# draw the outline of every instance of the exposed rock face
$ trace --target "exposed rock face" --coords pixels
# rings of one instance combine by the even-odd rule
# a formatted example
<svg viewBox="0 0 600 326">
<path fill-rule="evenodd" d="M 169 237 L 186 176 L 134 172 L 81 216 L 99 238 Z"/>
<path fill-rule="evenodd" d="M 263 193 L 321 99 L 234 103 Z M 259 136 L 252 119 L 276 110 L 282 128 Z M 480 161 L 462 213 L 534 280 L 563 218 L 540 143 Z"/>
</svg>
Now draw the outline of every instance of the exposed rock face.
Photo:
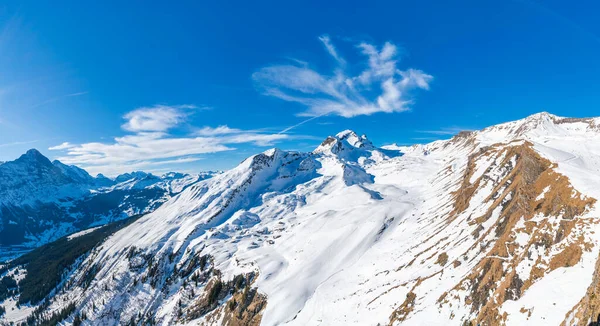
<svg viewBox="0 0 600 326">
<path fill-rule="evenodd" d="M 569 325 L 594 326 L 598 325 L 600 322 L 600 257 L 598 257 L 595 268 L 592 282 L 588 288 L 583 298 L 570 310 L 565 319 L 561 324 L 561 326 Z"/>
<path fill-rule="evenodd" d="M 208 323 L 221 321 L 220 324 L 226 326 L 256 326 L 260 325 L 263 311 L 267 304 L 267 298 L 264 294 L 258 293 L 257 288 L 252 288 L 252 284 L 256 278 L 257 274 L 251 273 L 246 275 L 239 275 L 229 282 L 224 282 L 219 279 L 212 280 L 207 286 L 204 297 L 200 298 L 191 308 L 191 312 L 188 314 L 191 319 L 196 319 L 202 316 Z M 204 316 L 196 314 L 199 311 L 205 311 L 209 309 L 211 305 L 215 305 Z M 213 303 L 210 302 L 211 294 L 213 295 Z M 225 299 L 224 303 L 216 301 Z"/>
<path fill-rule="evenodd" d="M 486 256 L 476 264 L 470 273 L 449 292 L 444 294 L 438 301 L 442 306 L 457 301 L 470 307 L 474 317 L 470 322 L 474 325 L 502 325 L 506 316 L 499 309 L 506 300 L 518 300 L 536 281 L 557 268 L 573 266 L 578 263 L 583 251 L 591 249 L 592 244 L 586 241 L 585 230 L 594 220 L 579 218 L 595 204 L 596 200 L 585 196 L 573 189 L 568 178 L 554 171 L 555 165 L 543 158 L 526 142 L 516 142 L 507 146 L 499 145 L 484 148 L 469 158 L 461 185 L 454 195 L 453 209 L 448 216 L 447 223 L 455 223 L 462 219 L 476 227 L 471 235 L 476 241 L 463 253 L 451 258 L 458 263 L 453 266 L 460 267 L 460 261 L 482 252 Z M 414 302 L 417 297 L 412 290 L 407 300 L 395 314 L 396 320 L 401 321 L 410 310 L 410 302 Z M 486 210 L 471 206 L 474 198 L 483 193 Z M 441 253 L 435 262 L 443 266 L 448 259 L 447 253 Z M 484 161 L 493 161 L 483 173 L 477 165 Z M 417 282 L 413 290 L 421 283 Z"/>
</svg>

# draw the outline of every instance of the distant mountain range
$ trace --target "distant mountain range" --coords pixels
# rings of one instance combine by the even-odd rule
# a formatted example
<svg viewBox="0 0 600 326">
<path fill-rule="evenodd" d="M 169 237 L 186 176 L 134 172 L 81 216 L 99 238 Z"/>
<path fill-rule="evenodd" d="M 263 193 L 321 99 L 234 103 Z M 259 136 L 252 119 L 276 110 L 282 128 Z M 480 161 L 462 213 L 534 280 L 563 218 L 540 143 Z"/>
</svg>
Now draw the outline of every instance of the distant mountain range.
<svg viewBox="0 0 600 326">
<path fill-rule="evenodd" d="M 143 172 L 136 172 L 119 175 L 114 180 L 102 176 L 92 177 L 83 169 L 56 161 L 52 162 L 35 149 L 31 149 L 16 160 L 0 164 L 0 260 L 14 256 L 79 230 L 104 224 L 131 216 L 151 212 L 161 204 L 193 183 L 214 176 L 214 171 L 193 175 L 177 173 L 170 173 L 158 176 Z"/>
</svg>

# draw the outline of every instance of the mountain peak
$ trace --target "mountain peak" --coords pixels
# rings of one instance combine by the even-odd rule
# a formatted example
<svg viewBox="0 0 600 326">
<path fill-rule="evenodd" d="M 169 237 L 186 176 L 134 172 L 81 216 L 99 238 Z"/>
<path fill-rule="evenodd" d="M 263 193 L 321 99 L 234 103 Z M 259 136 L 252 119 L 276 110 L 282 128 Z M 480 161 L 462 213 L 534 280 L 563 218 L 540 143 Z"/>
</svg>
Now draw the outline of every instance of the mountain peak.
<svg viewBox="0 0 600 326">
<path fill-rule="evenodd" d="M 23 157 L 35 159 L 38 159 L 43 158 L 47 159 L 43 154 L 36 149 L 29 149 L 26 153 L 21 156 Z"/>
<path fill-rule="evenodd" d="M 36 149 L 30 149 L 24 154 L 19 157 L 15 162 L 36 162 L 41 164 L 44 165 L 52 166 L 52 165 L 51 161 L 42 154 Z"/>
<path fill-rule="evenodd" d="M 29 149 L 25 154 L 25 155 L 32 156 L 43 156 L 37 149 L 33 148 L 31 149 Z"/>
<path fill-rule="evenodd" d="M 149 177 L 153 177 L 152 173 L 148 173 L 141 171 L 132 171 L 134 172 L 120 174 L 113 180 L 117 183 L 119 183 L 127 181 L 134 179 L 140 180 Z"/>
<path fill-rule="evenodd" d="M 477 132 L 477 138 L 487 144 L 502 142 L 508 142 L 514 140 L 523 139 L 536 141 L 540 141 L 549 137 L 564 137 L 587 134 L 592 135 L 597 135 L 600 130 L 600 118 L 571 118 L 554 115 L 547 112 L 540 112 L 521 119 L 491 126 Z"/>
<path fill-rule="evenodd" d="M 560 119 L 561 118 L 557 116 L 545 111 L 544 111 L 531 115 L 524 119 L 526 121 L 550 121 L 552 122 L 558 119 Z"/>
<path fill-rule="evenodd" d="M 557 117 L 557 116 L 546 111 L 543 111 L 536 113 L 529 116 L 529 118 L 546 117 Z"/>
<path fill-rule="evenodd" d="M 336 135 L 336 139 L 337 138 L 341 140 L 346 140 L 353 146 L 357 147 L 361 147 L 361 145 L 371 144 L 366 135 L 364 134 L 360 136 L 355 132 L 351 130 L 344 130 Z"/>
<path fill-rule="evenodd" d="M 324 152 L 329 150 L 336 153 L 340 151 L 345 147 L 356 148 L 361 149 L 371 149 L 375 147 L 373 145 L 366 135 L 358 136 L 358 134 L 351 130 L 345 130 L 338 133 L 334 136 L 330 136 L 325 139 L 315 151 L 316 152 Z"/>
<path fill-rule="evenodd" d="M 352 130 L 349 129 L 345 129 L 347 130 L 342 131 L 337 134 L 336 133 L 336 138 L 341 139 L 345 139 L 351 137 L 358 137 L 357 133 Z"/>
</svg>

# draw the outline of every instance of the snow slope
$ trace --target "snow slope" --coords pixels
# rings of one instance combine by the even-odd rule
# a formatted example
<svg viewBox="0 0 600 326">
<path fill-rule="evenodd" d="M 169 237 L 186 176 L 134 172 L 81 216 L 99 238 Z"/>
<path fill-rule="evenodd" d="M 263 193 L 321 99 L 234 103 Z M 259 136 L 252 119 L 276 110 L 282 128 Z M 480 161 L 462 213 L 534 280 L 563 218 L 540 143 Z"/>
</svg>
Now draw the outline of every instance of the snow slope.
<svg viewBox="0 0 600 326">
<path fill-rule="evenodd" d="M 449 140 L 408 147 L 377 148 L 365 137 L 348 130 L 328 138 L 312 153 L 288 152 L 274 149 L 248 158 L 236 168 L 190 186 L 158 208 L 112 236 L 85 257 L 66 278 L 65 286 L 51 299 L 46 311 L 59 311 L 68 303 L 76 303 L 76 314 L 86 313 L 87 323 L 110 325 L 132 320 L 139 323 L 150 319 L 159 324 L 231 324 L 235 317 L 266 325 L 459 325 L 586 324 L 599 313 L 589 290 L 597 285 L 600 232 L 596 199 L 600 197 L 600 119 L 569 119 L 541 113 L 527 118 L 473 132 L 463 132 Z M 267 299 L 263 306 L 219 282 L 237 279 L 236 275 L 254 275 L 247 283 Z M 93 270 L 93 279 L 83 287 L 78 280 L 86 279 Z M 200 257 L 210 257 L 208 265 L 198 263 Z"/>
</svg>

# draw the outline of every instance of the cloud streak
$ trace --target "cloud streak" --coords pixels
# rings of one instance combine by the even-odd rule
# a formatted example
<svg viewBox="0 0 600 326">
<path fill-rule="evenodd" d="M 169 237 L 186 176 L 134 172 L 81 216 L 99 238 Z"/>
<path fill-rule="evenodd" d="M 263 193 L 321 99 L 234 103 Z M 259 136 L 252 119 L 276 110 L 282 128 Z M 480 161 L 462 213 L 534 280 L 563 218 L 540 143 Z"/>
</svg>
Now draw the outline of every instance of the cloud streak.
<svg viewBox="0 0 600 326">
<path fill-rule="evenodd" d="M 196 131 L 196 134 L 200 136 L 210 136 L 223 135 L 241 133 L 243 132 L 243 130 L 234 128 L 230 128 L 226 125 L 222 125 L 214 128 L 206 126 Z"/>
<path fill-rule="evenodd" d="M 326 115 L 329 113 L 323 113 L 325 114 L 318 115 L 304 120 L 294 125 L 288 127 L 280 131 L 278 134 L 284 134 L 304 124 L 321 117 Z"/>
<path fill-rule="evenodd" d="M 455 135 L 462 131 L 471 131 L 475 130 L 471 128 L 455 127 L 448 127 L 444 128 L 441 128 L 437 130 L 418 130 L 415 132 L 429 134 L 438 135 L 442 136 Z"/>
<path fill-rule="evenodd" d="M 62 96 L 57 96 L 43 101 L 33 105 L 29 107 L 31 109 L 40 107 L 52 103 L 59 101 L 63 99 L 80 96 L 88 94 L 88 93 L 89 92 L 85 91 L 83 92 L 79 92 L 61 95 Z"/>
<path fill-rule="evenodd" d="M 341 65 L 344 66 L 346 65 L 346 61 L 340 56 L 338 54 L 337 50 L 331 42 L 330 38 L 328 35 L 324 35 L 319 37 L 319 39 L 324 45 L 329 54 Z"/>
<path fill-rule="evenodd" d="M 380 47 L 365 42 L 359 43 L 355 47 L 366 60 L 364 64 L 365 68 L 360 71 L 353 73 L 347 69 L 347 62 L 340 55 L 328 36 L 322 36 L 318 39 L 323 43 L 329 55 L 335 59 L 336 65 L 332 73 L 324 74 L 312 69 L 307 65 L 273 65 L 262 68 L 254 73 L 252 77 L 257 86 L 266 95 L 278 98 L 285 101 L 299 103 L 307 108 L 298 115 L 304 116 L 315 117 L 331 114 L 348 118 L 363 115 L 369 115 L 379 112 L 389 113 L 407 111 L 413 103 L 411 92 L 416 89 L 428 89 L 433 77 L 420 70 L 414 69 L 399 70 L 398 65 L 398 49 L 394 44 L 387 42 Z"/>
<path fill-rule="evenodd" d="M 7 147 L 15 146 L 20 145 L 36 143 L 40 140 L 31 140 L 29 141 L 19 141 L 15 142 L 7 143 L 0 144 L 0 148 Z"/>
<path fill-rule="evenodd" d="M 251 144 L 257 146 L 271 146 L 277 142 L 292 138 L 288 135 L 268 133 L 255 130 L 246 130 L 231 128 L 227 126 L 205 127 L 184 135 L 179 135 L 173 131 L 187 121 L 192 111 L 198 107 L 191 105 L 179 105 L 175 106 L 161 105 L 139 108 L 124 115 L 125 123 L 120 127 L 128 133 L 123 136 L 114 138 L 111 143 L 95 142 L 79 144 L 72 144 L 67 142 L 48 148 L 50 150 L 63 152 L 58 159 L 66 164 L 75 164 L 86 169 L 91 173 L 102 173 L 108 175 L 115 175 L 119 173 L 128 172 L 139 168 L 193 162 L 199 159 L 198 155 L 228 151 L 234 150 L 236 144 Z"/>
</svg>

